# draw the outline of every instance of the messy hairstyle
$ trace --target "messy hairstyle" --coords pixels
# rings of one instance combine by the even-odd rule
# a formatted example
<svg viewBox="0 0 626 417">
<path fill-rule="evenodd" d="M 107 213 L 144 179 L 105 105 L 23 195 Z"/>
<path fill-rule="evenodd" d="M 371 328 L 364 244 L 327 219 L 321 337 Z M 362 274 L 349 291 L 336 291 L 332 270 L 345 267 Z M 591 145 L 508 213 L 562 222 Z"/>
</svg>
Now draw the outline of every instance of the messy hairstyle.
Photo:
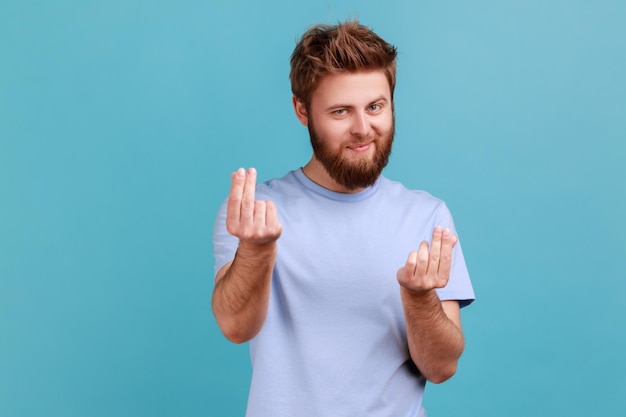
<svg viewBox="0 0 626 417">
<path fill-rule="evenodd" d="M 292 94 L 308 108 L 310 104 L 311 97 L 322 77 L 328 74 L 354 72 L 373 70 L 383 70 L 388 80 L 392 99 L 396 80 L 396 60 L 397 52 L 396 47 L 388 43 L 367 27 L 360 24 L 356 20 L 334 25 L 325 25 L 321 24 L 313 26 L 304 33 L 292 53 L 290 61 L 291 66 L 290 75 Z"/>
</svg>

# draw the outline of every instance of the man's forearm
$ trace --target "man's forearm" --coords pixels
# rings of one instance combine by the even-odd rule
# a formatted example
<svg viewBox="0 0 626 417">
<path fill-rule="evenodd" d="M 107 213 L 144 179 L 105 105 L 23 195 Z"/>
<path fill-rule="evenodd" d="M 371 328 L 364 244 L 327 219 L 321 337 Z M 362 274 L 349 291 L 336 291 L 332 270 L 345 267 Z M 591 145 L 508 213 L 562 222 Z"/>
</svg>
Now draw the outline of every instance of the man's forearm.
<svg viewBox="0 0 626 417">
<path fill-rule="evenodd" d="M 222 331 L 229 340 L 236 343 L 242 343 L 251 339 L 259 332 L 263 324 L 267 313 L 272 275 L 276 257 L 276 241 L 261 245 L 240 243 L 235 258 L 230 265 L 218 273 L 213 294 L 212 303 L 213 312 Z"/>
<path fill-rule="evenodd" d="M 451 318 L 444 310 L 442 303 L 434 290 L 421 293 L 414 293 L 402 287 L 401 294 L 407 325 L 407 336 L 410 353 L 412 359 L 422 374 L 431 382 L 440 383 L 451 377 L 456 371 L 458 361 L 464 349 L 464 339 L 460 324 L 460 316 L 458 312 L 458 302 L 455 306 L 456 301 L 446 302 Z"/>
</svg>

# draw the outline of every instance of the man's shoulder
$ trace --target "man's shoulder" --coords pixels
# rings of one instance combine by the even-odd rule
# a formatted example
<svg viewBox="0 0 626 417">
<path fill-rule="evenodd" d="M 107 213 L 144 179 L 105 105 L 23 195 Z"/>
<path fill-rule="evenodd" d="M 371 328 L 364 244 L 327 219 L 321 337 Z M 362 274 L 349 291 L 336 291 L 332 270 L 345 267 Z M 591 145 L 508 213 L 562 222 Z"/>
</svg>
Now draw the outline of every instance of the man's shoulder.
<svg viewBox="0 0 626 417">
<path fill-rule="evenodd" d="M 444 203 L 442 202 L 444 201 L 434 196 L 430 193 L 424 190 L 418 189 L 412 189 L 400 182 L 381 176 L 380 183 L 381 189 L 387 198 L 403 201 L 415 204 L 416 203 L 437 206 Z"/>
<path fill-rule="evenodd" d="M 272 178 L 258 183 L 256 188 L 257 198 L 275 198 L 287 194 L 289 194 L 301 188 L 300 182 L 297 178 L 295 169 L 286 173 L 284 176 Z"/>
</svg>

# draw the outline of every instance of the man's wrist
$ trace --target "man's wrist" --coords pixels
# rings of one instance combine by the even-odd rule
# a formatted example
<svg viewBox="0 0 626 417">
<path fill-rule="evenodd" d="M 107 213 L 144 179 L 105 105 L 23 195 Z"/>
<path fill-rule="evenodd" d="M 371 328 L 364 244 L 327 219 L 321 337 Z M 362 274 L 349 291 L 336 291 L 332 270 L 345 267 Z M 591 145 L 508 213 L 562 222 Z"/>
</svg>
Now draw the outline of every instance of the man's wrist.
<svg viewBox="0 0 626 417">
<path fill-rule="evenodd" d="M 401 286 L 401 298 L 406 305 L 412 309 L 427 310 L 432 311 L 441 308 L 441 302 L 435 290 L 435 289 L 420 291 Z"/>
<path fill-rule="evenodd" d="M 277 251 L 277 245 L 276 241 L 273 241 L 265 243 L 253 243 L 242 241 L 240 240 L 237 251 L 237 254 L 241 256 L 253 258 L 259 257 L 263 257 L 275 255 Z"/>
</svg>

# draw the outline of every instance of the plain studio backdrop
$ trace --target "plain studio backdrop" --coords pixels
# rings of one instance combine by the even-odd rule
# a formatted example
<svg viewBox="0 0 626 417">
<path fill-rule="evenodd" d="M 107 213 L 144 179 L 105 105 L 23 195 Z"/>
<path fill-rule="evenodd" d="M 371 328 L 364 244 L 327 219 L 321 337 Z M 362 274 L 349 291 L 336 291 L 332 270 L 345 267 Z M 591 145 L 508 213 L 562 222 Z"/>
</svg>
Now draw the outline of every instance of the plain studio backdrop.
<svg viewBox="0 0 626 417">
<path fill-rule="evenodd" d="M 237 1 L 215 0 L 147 1 L 3 1 L 0 7 L 0 415 L 4 417 L 139 416 L 243 416 L 250 374 L 248 347 L 229 344 L 220 333 L 209 309 L 213 282 L 212 233 L 214 217 L 229 188 L 229 174 L 239 167 L 256 166 L 263 181 L 305 164 L 311 155 L 307 131 L 298 123 L 291 109 L 288 61 L 297 37 L 314 22 L 331 23 L 355 17 L 398 47 L 397 136 L 387 176 L 446 200 L 454 216 L 478 299 L 462 316 L 468 344 L 455 378 L 440 386 L 428 385 L 425 403 L 432 417 L 622 416 L 626 405 L 626 318 L 622 300 L 626 291 L 626 184 L 626 3 L 622 1 L 527 0 L 425 1 Z"/>
</svg>

